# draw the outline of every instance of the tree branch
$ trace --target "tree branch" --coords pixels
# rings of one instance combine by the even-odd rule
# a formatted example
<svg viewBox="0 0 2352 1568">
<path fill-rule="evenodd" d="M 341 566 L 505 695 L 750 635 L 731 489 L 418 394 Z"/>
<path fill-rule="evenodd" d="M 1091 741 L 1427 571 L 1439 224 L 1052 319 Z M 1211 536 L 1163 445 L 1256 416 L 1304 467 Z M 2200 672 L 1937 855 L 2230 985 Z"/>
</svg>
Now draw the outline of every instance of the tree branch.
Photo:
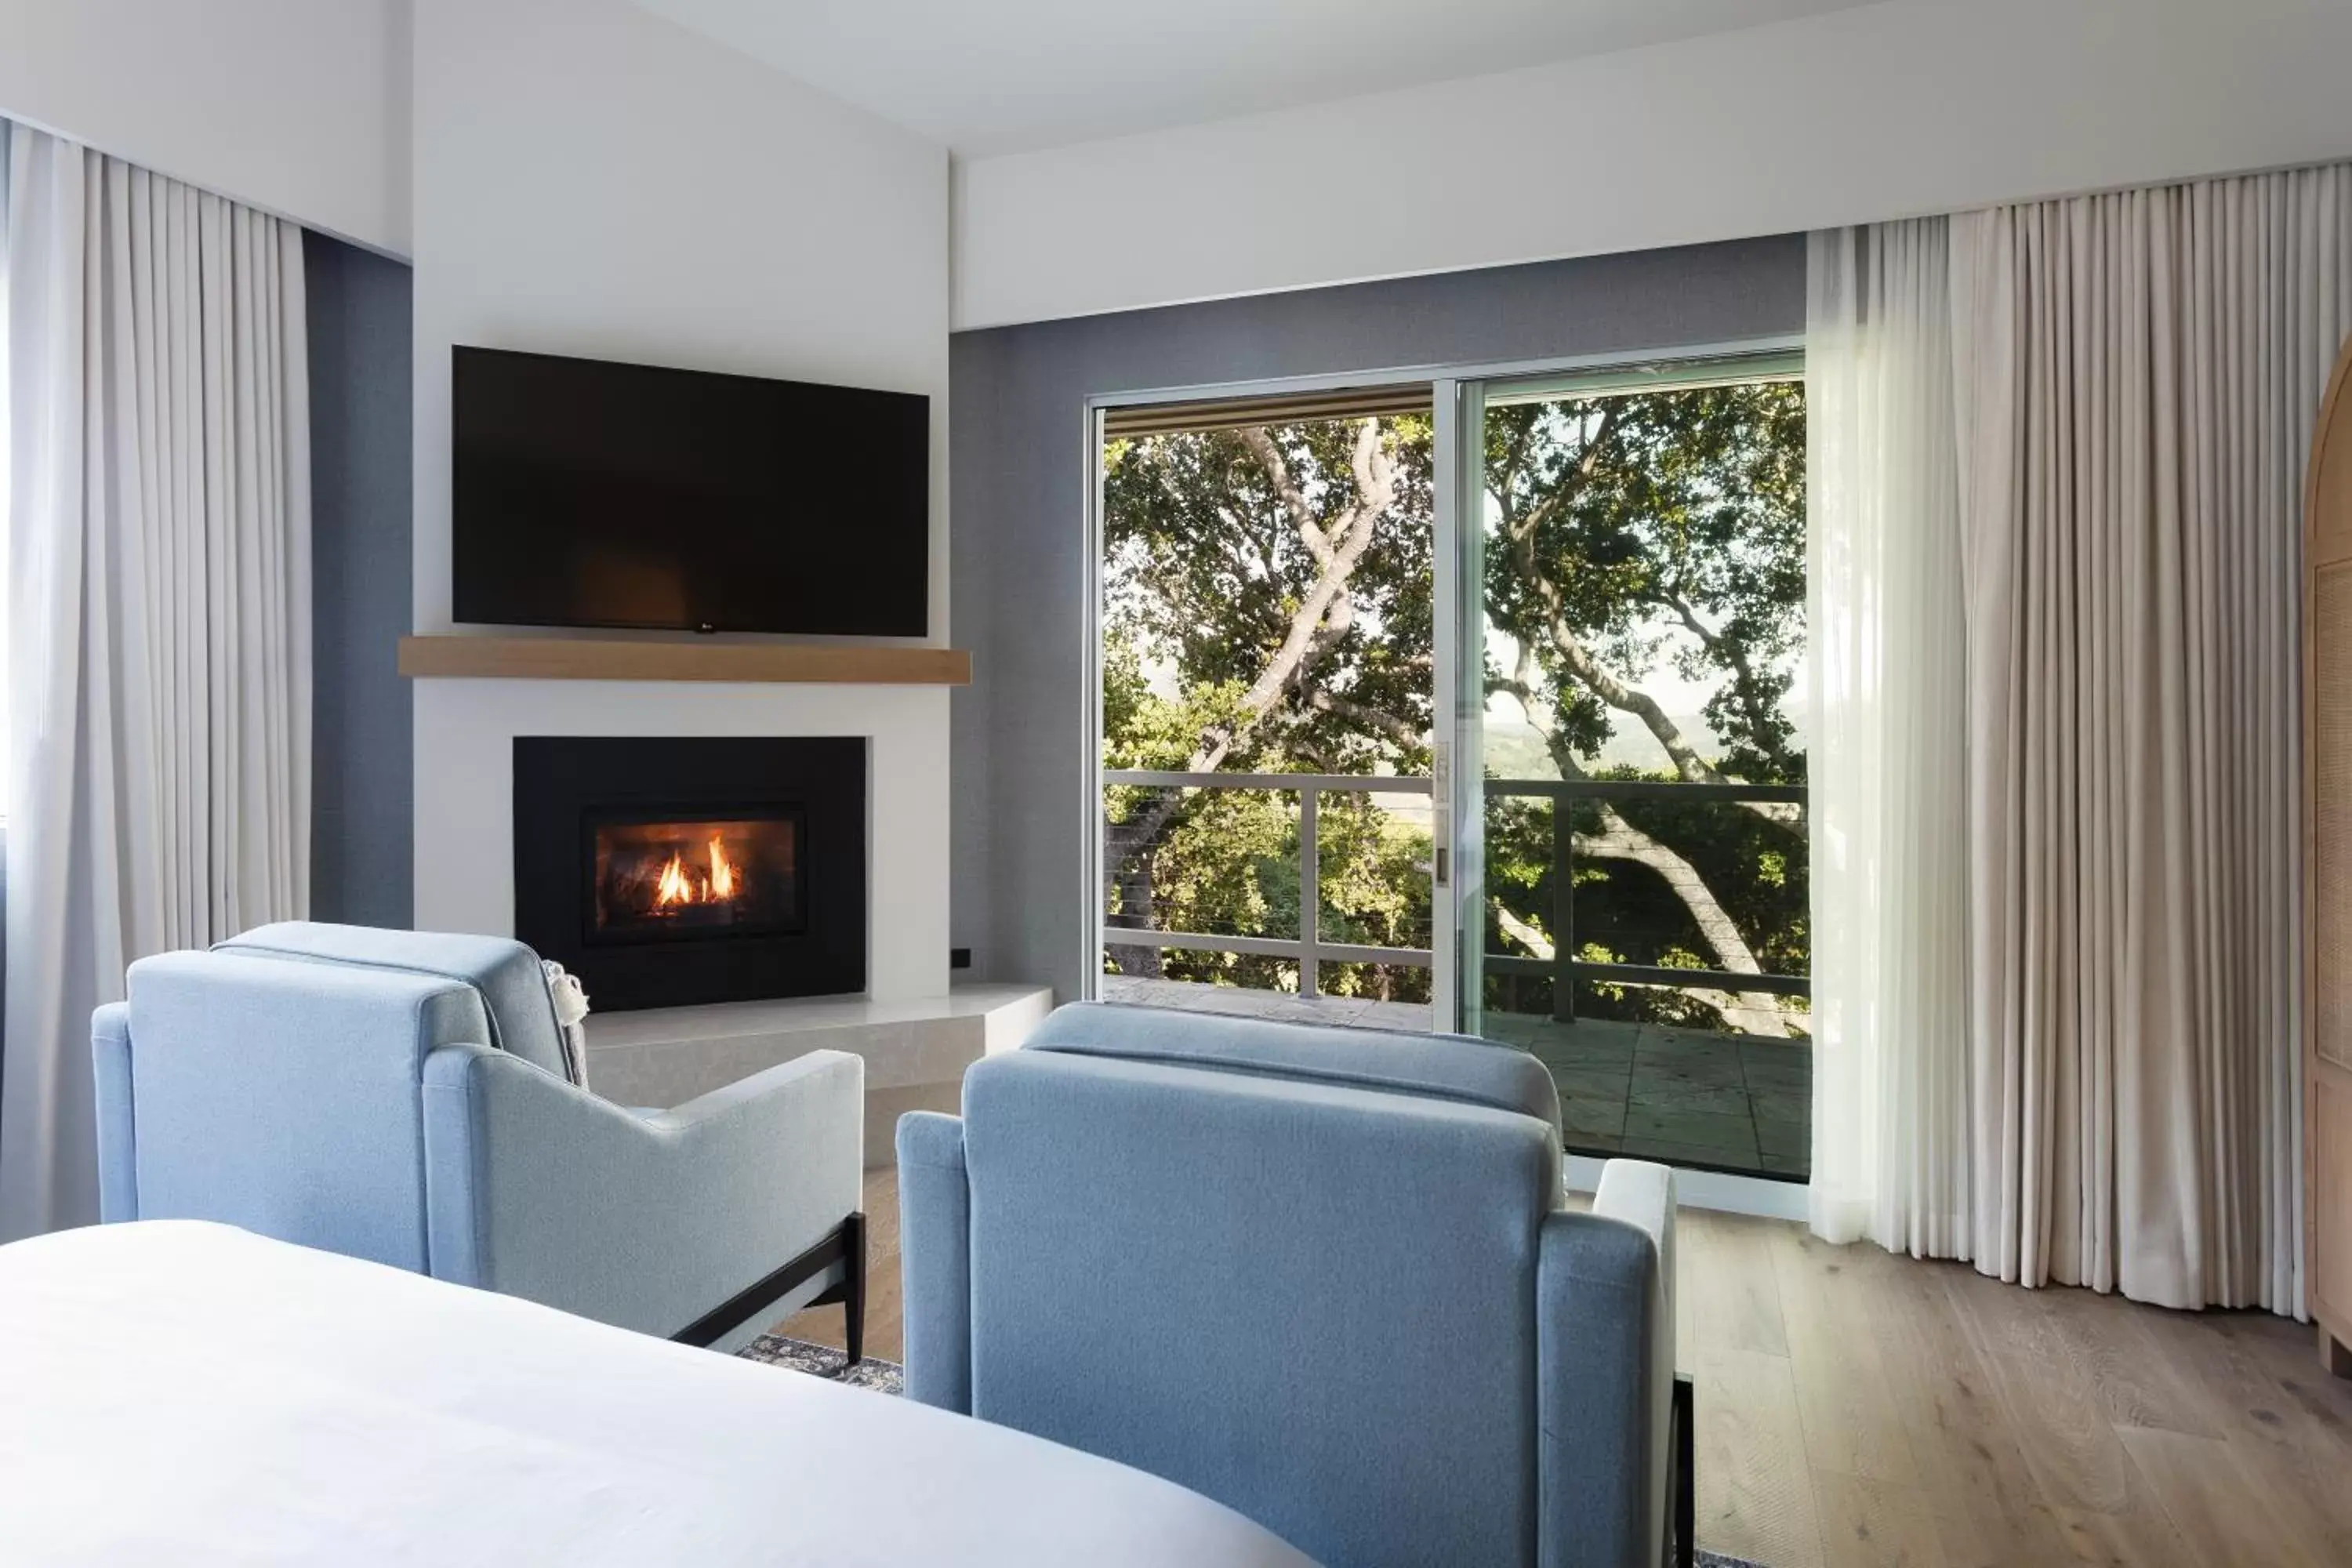
<svg viewBox="0 0 2352 1568">
<path fill-rule="evenodd" d="M 1317 684 L 1304 691 L 1304 700 L 1313 710 L 1348 719 L 1378 730 L 1403 749 L 1410 752 L 1424 744 L 1427 738 L 1403 717 L 1332 693 L 1325 687 Z"/>
<path fill-rule="evenodd" d="M 1626 860 L 1645 866 L 1663 879 L 1690 914 L 1701 937 L 1715 955 L 1717 968 L 1736 973 L 1757 974 L 1764 973 L 1737 926 L 1692 865 L 1678 853 L 1625 821 L 1613 806 L 1601 803 L 1601 834 L 1575 836 L 1577 851 L 1602 858 Z M 1774 997 L 1767 993 L 1741 994 L 1737 1016 L 1727 1012 L 1727 1019 L 1747 1033 L 1783 1037 L 1789 1033 Z"/>
<path fill-rule="evenodd" d="M 1638 717 L 1668 754 L 1680 774 L 1690 782 L 1720 782 L 1715 773 L 1652 697 L 1612 676 L 1571 627 L 1559 587 L 1538 563 L 1536 536 L 1540 524 L 1588 485 L 1616 430 L 1618 403 L 1605 399 L 1598 425 L 1567 475 L 1543 500 L 1515 517 L 1511 515 L 1516 497 L 1507 491 L 1499 499 L 1506 513 L 1505 534 L 1510 542 L 1514 564 L 1522 580 L 1533 587 L 1543 606 L 1543 633 L 1572 676 L 1610 706 Z"/>
<path fill-rule="evenodd" d="M 1760 738 L 1768 732 L 1771 713 L 1758 704 L 1759 683 L 1743 645 L 1726 638 L 1706 624 L 1694 608 L 1681 595 L 1667 589 L 1654 595 L 1656 602 L 1674 612 L 1684 627 L 1701 642 L 1707 651 L 1732 670 L 1737 692 L 1752 731 Z"/>
<path fill-rule="evenodd" d="M 1612 805 L 1600 802 L 1602 834 L 1575 836 L 1580 853 L 1639 862 L 1659 875 L 1686 910 L 1722 970 L 1745 973 L 1763 973 L 1743 936 L 1695 868 L 1675 851 L 1626 822 Z M 1530 680 L 1533 658 L 1523 647 L 1514 677 L 1497 686 L 1512 693 L 1554 757 L 1564 779 L 1584 776 L 1556 733 L 1556 712 L 1538 695 Z M 1776 1004 L 1768 994 L 1741 994 L 1733 1006 L 1718 1009 L 1731 1025 L 1752 1033 L 1783 1037 L 1789 1032 Z"/>
<path fill-rule="evenodd" d="M 1286 461 L 1263 426 L 1250 426 L 1237 431 L 1238 437 L 1264 470 L 1311 555 L 1322 565 L 1328 567 L 1333 552 L 1331 542 L 1316 520 L 1310 504 L 1292 476 Z M 1344 531 L 1349 520 L 1343 517 L 1339 531 Z"/>
<path fill-rule="evenodd" d="M 1335 605 L 1342 635 L 1353 613 L 1352 599 L 1339 605 L 1353 572 L 1372 542 L 1377 520 L 1393 502 L 1397 473 L 1394 461 L 1381 450 L 1377 421 L 1360 421 L 1353 466 L 1359 489 L 1355 502 L 1326 536 L 1313 522 L 1281 456 L 1260 426 L 1242 433 L 1264 465 L 1270 457 L 1269 479 L 1298 499 L 1294 519 L 1323 569 L 1293 616 L 1284 641 L 1241 700 L 1237 722 L 1206 732 L 1188 771 L 1209 771 L 1219 764 L 1236 742 L 1273 709 L 1285 689 L 1309 668 L 1308 656 Z"/>
<path fill-rule="evenodd" d="M 1293 614 L 1283 642 L 1241 700 L 1232 721 L 1204 730 L 1183 772 L 1213 772 L 1274 708 L 1286 689 L 1310 675 L 1316 662 L 1351 626 L 1355 605 L 1346 593 L 1349 579 L 1373 540 L 1377 521 L 1394 502 L 1398 472 L 1395 461 L 1381 446 L 1378 420 L 1359 421 L 1349 465 L 1357 492 L 1353 502 L 1328 532 L 1316 523 L 1312 508 L 1297 484 L 1286 461 L 1262 426 L 1244 427 L 1238 436 L 1260 464 L 1320 569 L 1317 580 Z M 1181 792 L 1164 791 L 1124 824 L 1114 825 L 1107 836 L 1112 864 L 1108 869 L 1114 881 L 1136 858 L 1149 853 L 1182 805 Z"/>
<path fill-rule="evenodd" d="M 1490 896 L 1490 903 L 1504 936 L 1521 944 L 1534 958 L 1549 963 L 1556 957 L 1557 949 L 1549 937 L 1536 924 L 1518 916 L 1507 906 L 1498 896 Z"/>
<path fill-rule="evenodd" d="M 1525 563 L 1546 606 L 1545 633 L 1569 672 L 1610 707 L 1637 717 L 1666 752 L 1680 775 L 1688 782 L 1721 782 L 1717 771 L 1705 760 L 1652 696 L 1623 682 L 1606 669 L 1569 625 L 1558 587 L 1546 578 L 1534 577 L 1531 546 L 1521 547 L 1530 558 Z"/>
<path fill-rule="evenodd" d="M 1506 510 L 1506 532 L 1515 544 L 1526 543 L 1531 549 L 1533 537 L 1538 528 L 1574 496 L 1580 495 L 1598 468 L 1600 459 L 1615 432 L 1619 406 L 1614 400 L 1604 401 L 1601 422 L 1581 450 L 1568 477 L 1533 508 L 1514 520 L 1508 516 L 1511 499 L 1507 489 L 1501 498 Z M 1516 478 L 1516 462 L 1510 473 Z"/>
<path fill-rule="evenodd" d="M 1654 595 L 1654 601 L 1674 611 L 1683 626 L 1733 671 L 1735 690 L 1755 737 L 1769 734 L 1769 711 L 1759 707 L 1756 677 L 1743 647 L 1715 634 L 1680 595 L 1665 590 Z M 1753 815 L 1794 831 L 1802 822 L 1805 808 L 1793 803 L 1745 801 L 1737 804 Z M 1785 762 L 1777 744 L 1769 748 L 1777 762 Z"/>
</svg>

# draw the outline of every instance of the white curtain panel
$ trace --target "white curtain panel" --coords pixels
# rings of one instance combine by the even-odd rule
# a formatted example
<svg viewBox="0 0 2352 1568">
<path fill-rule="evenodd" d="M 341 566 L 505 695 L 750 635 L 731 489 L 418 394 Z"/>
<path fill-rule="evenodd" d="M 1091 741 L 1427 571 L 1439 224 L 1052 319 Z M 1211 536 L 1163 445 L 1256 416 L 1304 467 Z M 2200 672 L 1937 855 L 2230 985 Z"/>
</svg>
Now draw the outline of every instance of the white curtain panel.
<svg viewBox="0 0 2352 1568">
<path fill-rule="evenodd" d="M 1946 222 L 1941 218 L 1815 234 L 1811 240 L 1807 354 L 1810 666 L 1814 738 L 1810 760 L 1814 1053 L 1811 1225 L 1831 1241 L 1870 1240 L 1922 1257 L 1969 1253 L 1965 948 L 1964 657 Z"/>
<path fill-rule="evenodd" d="M 2352 321 L 2352 168 L 2336 166 L 1989 210 L 1953 220 L 1953 308 L 1969 642 L 1970 1015 L 1977 1264 L 2007 1280 L 2073 1282 L 2175 1307 L 2258 1305 L 2299 1311 L 2298 544 L 2308 438 L 2332 361 Z"/>
<path fill-rule="evenodd" d="M 9 136 L 5 218 L 9 474 L 5 587 L 12 732 L 6 763 L 7 942 L 5 1056 L 0 1056 L 0 1241 L 96 1217 L 89 1019 L 94 1005 L 120 996 L 130 961 L 307 912 L 311 708 L 308 403 L 301 241 L 299 227 L 19 126 Z"/>
</svg>

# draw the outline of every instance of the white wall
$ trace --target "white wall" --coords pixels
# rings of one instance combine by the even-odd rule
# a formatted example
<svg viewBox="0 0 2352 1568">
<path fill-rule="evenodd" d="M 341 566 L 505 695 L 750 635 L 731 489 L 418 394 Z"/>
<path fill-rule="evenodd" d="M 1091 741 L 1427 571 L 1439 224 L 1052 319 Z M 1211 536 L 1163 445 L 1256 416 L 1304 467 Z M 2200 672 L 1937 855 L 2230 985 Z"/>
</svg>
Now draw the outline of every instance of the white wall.
<svg viewBox="0 0 2352 1568">
<path fill-rule="evenodd" d="M 408 0 L 0 0 L 0 114 L 65 135 L 159 172 L 381 250 L 404 256 L 409 245 Z"/>
<path fill-rule="evenodd" d="M 1760 235 L 2352 155 L 2352 6 L 2336 0 L 1885 0 L 1883 4 L 1707 38 L 1063 149 L 975 160 L 956 172 L 956 323 L 959 330 L 1362 279 Z"/>
<path fill-rule="evenodd" d="M 415 626 L 450 631 L 449 349 L 461 342 L 926 393 L 933 410 L 932 642 L 947 642 L 948 170 L 945 151 L 616 0 L 415 0 Z M 506 932 L 512 921 L 508 739 L 514 734 L 864 734 L 873 736 L 873 994 L 883 1000 L 945 993 L 948 979 L 947 700 L 943 689 L 425 680 L 415 691 L 415 915 L 420 925 Z"/>
<path fill-rule="evenodd" d="M 944 150 L 618 0 L 417 0 L 415 45 L 416 626 L 425 631 L 449 626 L 449 346 L 463 343 L 846 384 L 929 395 L 933 418 L 932 641 L 946 639 L 947 158 Z"/>
</svg>

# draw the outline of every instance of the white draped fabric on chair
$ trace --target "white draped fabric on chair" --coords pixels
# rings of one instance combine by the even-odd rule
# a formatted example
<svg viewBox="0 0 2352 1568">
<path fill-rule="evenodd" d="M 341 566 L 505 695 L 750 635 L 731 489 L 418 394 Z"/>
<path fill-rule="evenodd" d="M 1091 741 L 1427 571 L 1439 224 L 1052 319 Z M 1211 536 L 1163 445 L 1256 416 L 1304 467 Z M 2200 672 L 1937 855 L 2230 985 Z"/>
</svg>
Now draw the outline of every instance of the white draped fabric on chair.
<svg viewBox="0 0 2352 1568">
<path fill-rule="evenodd" d="M 1945 547 L 1943 457 L 1912 454 L 1907 505 L 1872 510 L 1853 499 L 1885 491 L 1887 443 L 1816 441 L 1816 558 L 1853 534 L 1884 561 L 1819 582 L 1823 668 L 1845 654 L 1841 615 L 1890 623 L 1885 668 L 1962 672 L 1941 715 L 1890 725 L 1863 700 L 1896 683 L 1816 681 L 1825 763 L 1816 785 L 1817 1008 L 1830 1023 L 1859 1018 L 1861 1046 L 1825 1038 L 1816 1093 L 1815 1163 L 1841 1184 L 1817 1202 L 1817 1229 L 1974 1262 L 2002 1279 L 2084 1285 L 2167 1305 L 2301 1308 L 2298 957 L 2298 569 L 2304 464 L 2329 367 L 2352 321 L 2352 164 L 1972 212 L 1948 220 L 1946 261 L 1889 282 L 1885 323 L 1848 331 L 1820 275 L 1844 246 L 1903 254 L 1918 224 L 1817 237 L 1809 384 L 1862 386 L 1856 425 L 1933 430 L 1934 405 L 1945 407 L 1958 553 Z M 1918 777 L 1952 766 L 1957 739 L 1965 809 L 1942 816 L 1959 871 L 1886 823 L 1885 794 L 1918 787 L 1906 816 L 1948 812 L 1947 791 Z M 1945 356 L 1946 391 L 1928 374 L 1868 382 L 1867 361 L 1898 328 Z M 1898 540 L 1926 528 L 1947 576 L 1924 616 Z M 1950 326 L 1938 346 L 1927 326 L 1939 289 Z M 1898 932 L 1922 949 L 1890 954 Z"/>
<path fill-rule="evenodd" d="M 5 1055 L 0 1055 L 0 1241 L 96 1217 L 89 1017 L 97 1003 L 119 997 L 129 962 L 308 910 L 311 703 L 308 395 L 301 238 L 299 227 L 21 126 L 5 133 L 6 637 L 11 738 L 6 761 L 7 948 Z"/>
</svg>

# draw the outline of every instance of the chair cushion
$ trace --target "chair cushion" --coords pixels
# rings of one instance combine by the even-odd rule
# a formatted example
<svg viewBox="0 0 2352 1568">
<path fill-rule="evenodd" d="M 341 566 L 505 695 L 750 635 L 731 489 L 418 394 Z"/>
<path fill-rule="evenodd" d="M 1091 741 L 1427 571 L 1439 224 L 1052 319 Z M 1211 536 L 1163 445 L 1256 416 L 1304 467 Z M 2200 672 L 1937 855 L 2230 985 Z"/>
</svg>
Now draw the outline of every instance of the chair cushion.
<svg viewBox="0 0 2352 1568">
<path fill-rule="evenodd" d="M 1161 1063 L 1444 1099 L 1528 1115 L 1559 1127 L 1557 1085 L 1547 1069 L 1527 1051 L 1471 1037 L 1303 1025 L 1120 1004 L 1078 1003 L 1059 1008 L 1026 1040 L 1026 1049 Z"/>
<path fill-rule="evenodd" d="M 489 1021 L 490 1044 L 569 1081 L 574 1081 L 540 959 L 529 947 L 511 940 L 459 933 L 422 932 L 303 921 L 266 924 L 215 944 L 214 952 L 406 973 L 458 981 L 472 986 L 480 996 Z"/>
</svg>

